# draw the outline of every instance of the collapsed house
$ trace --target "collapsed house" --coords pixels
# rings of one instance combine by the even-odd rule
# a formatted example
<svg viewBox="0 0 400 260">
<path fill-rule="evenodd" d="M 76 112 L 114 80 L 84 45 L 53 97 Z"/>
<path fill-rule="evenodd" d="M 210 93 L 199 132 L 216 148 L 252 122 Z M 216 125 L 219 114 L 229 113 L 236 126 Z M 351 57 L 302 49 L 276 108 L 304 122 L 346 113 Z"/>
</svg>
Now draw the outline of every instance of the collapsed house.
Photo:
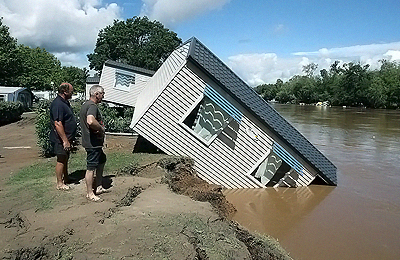
<svg viewBox="0 0 400 260">
<path fill-rule="evenodd" d="M 135 109 L 131 125 L 135 131 L 164 152 L 171 155 L 188 156 L 195 160 L 195 168 L 199 176 L 210 183 L 221 185 L 227 188 L 257 188 L 271 186 L 285 186 L 289 187 L 306 186 L 316 180 L 322 181 L 329 185 L 337 185 L 336 167 L 299 132 L 196 38 L 192 38 L 175 50 L 151 78 L 147 82 L 135 100 Z M 101 80 L 101 85 L 106 86 L 105 81 Z"/>
</svg>

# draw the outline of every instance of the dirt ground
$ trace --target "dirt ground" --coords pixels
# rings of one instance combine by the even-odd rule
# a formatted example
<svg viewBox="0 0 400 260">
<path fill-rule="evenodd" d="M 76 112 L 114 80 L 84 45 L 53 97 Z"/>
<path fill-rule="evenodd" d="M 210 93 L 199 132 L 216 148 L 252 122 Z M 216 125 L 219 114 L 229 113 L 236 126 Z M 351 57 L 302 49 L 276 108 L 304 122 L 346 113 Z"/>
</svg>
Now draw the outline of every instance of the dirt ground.
<svg viewBox="0 0 400 260">
<path fill-rule="evenodd" d="M 109 193 L 102 194 L 103 202 L 97 203 L 87 201 L 84 196 L 85 185 L 83 180 L 73 185 L 70 191 L 54 191 L 54 195 L 61 201 L 50 210 L 37 211 L 29 202 L 29 197 L 24 201 L 18 201 L 7 196 L 7 181 L 13 173 L 26 166 L 41 160 L 55 160 L 40 157 L 34 133 L 34 114 L 24 114 L 21 121 L 0 127 L 0 259 L 7 259 L 288 259 L 281 256 L 271 256 L 270 251 L 262 252 L 258 248 L 254 253 L 247 243 L 257 244 L 253 237 L 224 218 L 234 211 L 221 196 L 220 188 L 215 186 L 205 187 L 202 191 L 191 190 L 190 183 L 195 183 L 200 180 L 183 178 L 173 174 L 167 174 L 170 178 L 165 178 L 167 166 L 157 163 L 163 155 L 146 155 L 135 175 L 110 176 L 112 186 Z M 126 149 L 131 151 L 136 141 L 132 136 L 107 136 L 107 151 Z M 181 164 L 173 166 L 193 177 L 190 169 Z"/>
</svg>

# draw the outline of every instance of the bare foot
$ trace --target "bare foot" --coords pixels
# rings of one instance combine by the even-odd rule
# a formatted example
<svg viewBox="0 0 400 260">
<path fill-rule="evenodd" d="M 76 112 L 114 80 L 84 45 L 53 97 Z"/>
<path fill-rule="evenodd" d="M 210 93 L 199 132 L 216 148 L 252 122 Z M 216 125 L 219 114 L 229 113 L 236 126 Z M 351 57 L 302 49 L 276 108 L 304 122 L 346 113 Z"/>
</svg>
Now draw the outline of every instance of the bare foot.
<svg viewBox="0 0 400 260">
<path fill-rule="evenodd" d="M 109 189 L 105 189 L 101 186 L 100 186 L 98 187 L 97 188 L 95 194 L 98 195 L 105 193 L 111 192 L 110 191 Z"/>
<path fill-rule="evenodd" d="M 66 191 L 70 190 L 70 187 L 67 185 L 64 184 L 60 186 L 57 186 L 57 190 Z"/>
<path fill-rule="evenodd" d="M 94 195 L 89 196 L 91 195 L 86 195 L 86 197 L 89 201 L 96 202 L 102 202 L 103 200 L 103 199 L 93 194 Z"/>
</svg>

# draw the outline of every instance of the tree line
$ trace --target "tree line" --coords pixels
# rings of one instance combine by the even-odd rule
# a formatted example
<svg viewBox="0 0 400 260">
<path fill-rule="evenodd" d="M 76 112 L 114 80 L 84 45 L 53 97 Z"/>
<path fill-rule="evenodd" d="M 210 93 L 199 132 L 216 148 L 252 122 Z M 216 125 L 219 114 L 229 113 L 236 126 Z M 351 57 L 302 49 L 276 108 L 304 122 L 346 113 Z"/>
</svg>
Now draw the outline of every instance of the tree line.
<svg viewBox="0 0 400 260">
<path fill-rule="evenodd" d="M 87 55 L 90 69 L 95 69 L 100 75 L 104 62 L 108 59 L 143 68 L 153 70 L 157 70 L 174 49 L 179 46 L 182 42 L 175 32 L 171 31 L 163 26 L 163 24 L 157 21 L 151 21 L 146 17 L 134 17 L 126 20 L 126 21 L 114 20 L 113 24 L 107 26 L 99 31 L 94 52 Z M 33 48 L 17 43 L 17 39 L 13 38 L 9 32 L 9 28 L 2 21 L 0 17 L 0 85 L 7 86 L 22 86 L 34 90 L 54 90 L 57 86 L 63 82 L 68 82 L 72 84 L 77 92 L 83 92 L 85 89 L 86 80 L 89 71 L 85 68 L 82 69 L 74 66 L 62 66 L 60 61 L 52 54 L 41 48 Z"/>
<path fill-rule="evenodd" d="M 72 66 L 62 66 L 60 61 L 52 54 L 48 52 L 43 48 L 32 48 L 22 44 L 18 44 L 16 39 L 11 36 L 9 32 L 9 28 L 3 22 L 0 17 L 0 85 L 5 86 L 21 86 L 33 90 L 54 90 L 57 86 L 63 82 L 70 82 L 78 92 L 83 92 L 85 88 L 86 78 L 88 74 L 88 70 Z"/>
<path fill-rule="evenodd" d="M 400 64 L 396 62 L 392 62 L 385 60 L 381 60 L 379 69 L 371 70 L 369 66 L 354 62 L 340 64 L 339 60 L 331 64 L 329 70 L 324 69 L 320 70 L 318 75 L 314 75 L 318 66 L 314 62 L 303 67 L 304 76 L 295 75 L 286 82 L 278 79 L 275 84 L 261 84 L 255 88 L 256 92 L 262 96 L 266 101 L 275 100 L 281 103 L 302 103 L 309 104 L 327 101 L 334 106 L 360 106 L 372 108 L 398 108 L 400 105 Z"/>
</svg>

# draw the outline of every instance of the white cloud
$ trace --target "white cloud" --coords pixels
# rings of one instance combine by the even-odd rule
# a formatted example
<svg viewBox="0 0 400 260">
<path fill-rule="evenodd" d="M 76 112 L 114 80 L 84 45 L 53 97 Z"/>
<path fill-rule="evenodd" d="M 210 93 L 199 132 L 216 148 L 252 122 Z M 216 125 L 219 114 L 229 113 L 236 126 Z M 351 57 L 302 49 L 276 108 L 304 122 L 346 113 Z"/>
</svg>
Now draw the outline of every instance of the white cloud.
<svg viewBox="0 0 400 260">
<path fill-rule="evenodd" d="M 116 4 L 102 5 L 102 0 L 0 0 L 0 17 L 3 17 L 3 23 L 9 27 L 11 35 L 18 39 L 18 43 L 22 43 L 31 47 L 41 47 L 54 54 L 60 59 L 63 65 L 88 66 L 87 60 L 84 56 L 93 51 L 99 30 L 112 23 L 114 19 L 119 19 L 121 10 Z"/>
<path fill-rule="evenodd" d="M 287 80 L 295 74 L 300 74 L 302 70 L 302 66 L 308 61 L 300 57 L 295 57 L 288 59 L 280 58 L 274 53 L 255 53 L 251 54 L 242 54 L 229 57 L 228 60 L 227 65 L 245 81 L 251 86 L 255 86 L 266 83 L 275 83 L 277 79 Z"/>
<path fill-rule="evenodd" d="M 384 55 L 388 60 L 393 61 L 400 61 L 400 50 L 388 50 Z"/>
<path fill-rule="evenodd" d="M 142 0 L 143 3 L 141 12 L 141 16 L 148 16 L 152 20 L 157 20 L 163 23 L 167 27 L 173 26 L 178 23 L 192 18 L 198 15 L 214 10 L 218 9 L 231 1 L 229 0 L 184 0 L 186 1 L 178 0 Z"/>
<path fill-rule="evenodd" d="M 302 74 L 302 67 L 312 62 L 318 64 L 317 72 L 323 69 L 329 69 L 330 65 L 335 61 L 348 62 L 359 62 L 362 64 L 369 64 L 371 69 L 379 68 L 379 60 L 386 59 L 390 61 L 400 61 L 400 42 L 392 42 L 394 43 L 364 45 L 360 45 L 341 48 L 331 48 L 333 49 L 321 48 L 320 50 L 312 52 L 294 52 L 290 58 L 281 58 L 277 55 L 273 53 L 264 53 L 242 54 L 229 57 L 227 65 L 241 77 L 245 81 L 252 86 L 256 86 L 265 83 L 275 83 L 278 78 L 286 81 L 295 75 Z"/>
</svg>

